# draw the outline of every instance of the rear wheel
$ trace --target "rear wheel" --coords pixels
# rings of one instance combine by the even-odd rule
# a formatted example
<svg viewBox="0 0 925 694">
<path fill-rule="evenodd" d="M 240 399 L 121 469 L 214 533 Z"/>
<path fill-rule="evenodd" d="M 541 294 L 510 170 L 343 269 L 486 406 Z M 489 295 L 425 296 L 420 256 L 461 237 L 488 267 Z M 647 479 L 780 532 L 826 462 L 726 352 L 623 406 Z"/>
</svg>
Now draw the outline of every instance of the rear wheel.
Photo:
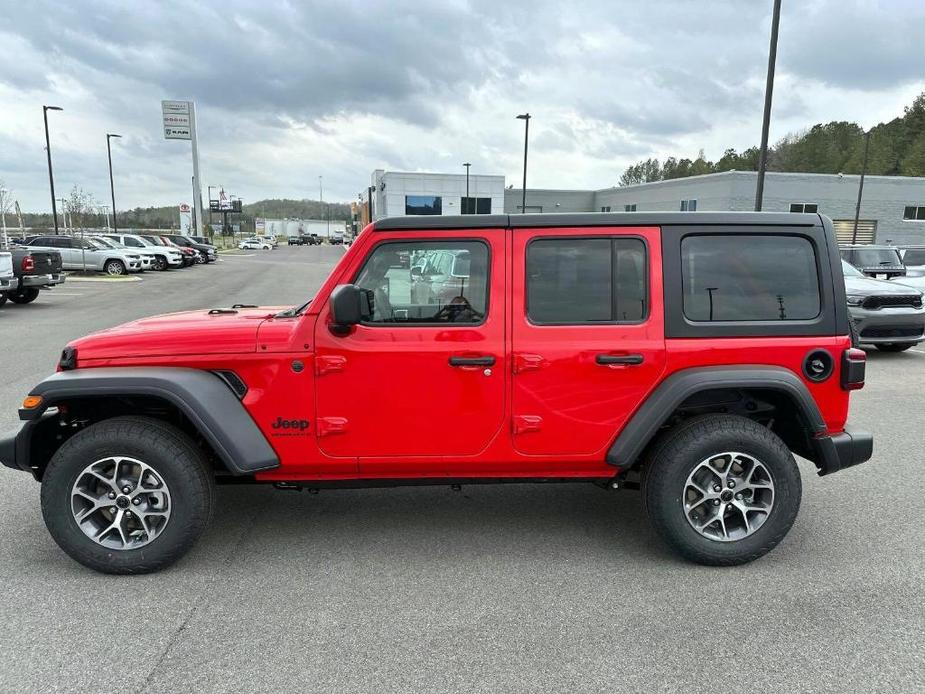
<svg viewBox="0 0 925 694">
<path fill-rule="evenodd" d="M 123 262 L 119 260 L 112 259 L 107 261 L 104 266 L 104 270 L 108 275 L 115 276 L 126 275 L 126 268 Z"/>
<path fill-rule="evenodd" d="M 792 455 L 780 438 L 764 426 L 743 417 L 728 415 L 708 415 L 690 420 L 670 431 L 657 443 L 643 472 L 643 491 L 647 513 L 656 531 L 680 555 L 695 562 L 710 565 L 735 565 L 753 561 L 774 548 L 790 530 L 799 509 L 802 488 L 799 471 Z"/>
<path fill-rule="evenodd" d="M 206 461 L 191 440 L 180 430 L 160 420 L 144 417 L 120 417 L 91 425 L 65 442 L 52 458 L 44 474 L 41 492 L 42 513 L 48 530 L 58 545 L 75 560 L 97 571 L 116 574 L 148 573 L 164 568 L 183 556 L 204 531 L 213 513 L 214 483 Z"/>
<path fill-rule="evenodd" d="M 887 343 L 883 344 L 876 344 L 876 348 L 880 351 L 893 353 L 905 351 L 913 347 L 917 343 Z"/>
<path fill-rule="evenodd" d="M 9 300 L 16 304 L 28 304 L 35 300 L 39 295 L 39 289 L 34 287 L 28 287 L 26 288 L 20 289 L 14 292 L 9 293 Z"/>
</svg>

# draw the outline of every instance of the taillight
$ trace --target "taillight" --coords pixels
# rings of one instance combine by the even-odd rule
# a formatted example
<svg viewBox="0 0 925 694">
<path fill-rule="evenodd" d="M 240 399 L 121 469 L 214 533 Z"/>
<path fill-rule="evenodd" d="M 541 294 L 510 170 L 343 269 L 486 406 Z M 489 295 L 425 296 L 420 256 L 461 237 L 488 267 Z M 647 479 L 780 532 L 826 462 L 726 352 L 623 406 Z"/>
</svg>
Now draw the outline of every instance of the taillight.
<svg viewBox="0 0 925 694">
<path fill-rule="evenodd" d="M 34 259 L 31 255 L 27 255 L 22 258 L 21 265 L 21 270 L 24 272 L 28 272 L 33 271 L 35 267 L 35 263 Z"/>
<path fill-rule="evenodd" d="M 841 385 L 844 390 L 855 390 L 863 388 L 865 381 L 866 359 L 866 354 L 863 350 L 856 348 L 849 348 L 843 352 L 842 360 L 841 379 Z"/>
</svg>

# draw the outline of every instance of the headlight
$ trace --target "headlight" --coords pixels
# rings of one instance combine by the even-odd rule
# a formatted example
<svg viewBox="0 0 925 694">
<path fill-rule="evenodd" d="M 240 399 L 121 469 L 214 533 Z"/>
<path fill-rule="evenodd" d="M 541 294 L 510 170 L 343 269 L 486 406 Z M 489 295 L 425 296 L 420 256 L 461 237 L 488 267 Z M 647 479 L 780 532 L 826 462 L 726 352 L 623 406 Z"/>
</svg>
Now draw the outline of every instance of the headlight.
<svg viewBox="0 0 925 694">
<path fill-rule="evenodd" d="M 863 303 L 866 297 L 857 295 L 847 295 L 847 304 L 850 306 L 861 306 Z"/>
</svg>

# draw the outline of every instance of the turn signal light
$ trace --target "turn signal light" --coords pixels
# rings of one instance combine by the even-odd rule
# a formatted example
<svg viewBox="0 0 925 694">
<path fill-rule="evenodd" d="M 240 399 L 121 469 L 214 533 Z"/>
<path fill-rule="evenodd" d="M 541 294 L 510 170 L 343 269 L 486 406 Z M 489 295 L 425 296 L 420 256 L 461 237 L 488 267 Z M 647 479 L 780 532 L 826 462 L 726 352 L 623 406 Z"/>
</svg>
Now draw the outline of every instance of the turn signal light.
<svg viewBox="0 0 925 694">
<path fill-rule="evenodd" d="M 25 398 L 22 405 L 23 409 L 31 410 L 39 407 L 43 403 L 43 398 L 39 396 L 30 395 Z"/>
</svg>

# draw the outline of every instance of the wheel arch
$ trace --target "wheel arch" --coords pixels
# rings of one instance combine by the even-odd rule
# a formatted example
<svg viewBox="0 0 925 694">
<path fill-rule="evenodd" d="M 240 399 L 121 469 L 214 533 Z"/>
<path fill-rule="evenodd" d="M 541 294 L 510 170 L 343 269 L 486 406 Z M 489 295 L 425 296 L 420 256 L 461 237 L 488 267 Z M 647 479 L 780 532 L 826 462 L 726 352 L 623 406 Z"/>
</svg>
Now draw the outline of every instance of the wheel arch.
<svg viewBox="0 0 925 694">
<path fill-rule="evenodd" d="M 712 413 L 728 413 L 739 414 L 759 421 L 766 420 L 771 428 L 792 451 L 819 464 L 830 453 L 825 444 L 827 427 L 817 404 L 805 384 L 795 373 L 782 367 L 758 365 L 738 365 L 717 367 L 695 367 L 674 373 L 659 384 L 621 430 L 607 452 L 606 462 L 624 470 L 632 468 L 642 460 L 647 449 L 664 430 L 691 416 Z"/>
<path fill-rule="evenodd" d="M 246 475 L 279 467 L 279 460 L 274 450 L 249 414 L 228 380 L 213 372 L 181 367 L 103 367 L 59 372 L 38 384 L 29 394 L 43 397 L 40 409 L 19 412 L 26 422 L 16 439 L 16 465 L 40 477 L 45 465 L 60 445 L 82 425 L 126 414 L 151 414 L 179 424 L 190 433 L 198 435 L 220 465 L 233 475 Z M 47 412 L 50 407 L 58 408 L 57 414 Z"/>
</svg>

